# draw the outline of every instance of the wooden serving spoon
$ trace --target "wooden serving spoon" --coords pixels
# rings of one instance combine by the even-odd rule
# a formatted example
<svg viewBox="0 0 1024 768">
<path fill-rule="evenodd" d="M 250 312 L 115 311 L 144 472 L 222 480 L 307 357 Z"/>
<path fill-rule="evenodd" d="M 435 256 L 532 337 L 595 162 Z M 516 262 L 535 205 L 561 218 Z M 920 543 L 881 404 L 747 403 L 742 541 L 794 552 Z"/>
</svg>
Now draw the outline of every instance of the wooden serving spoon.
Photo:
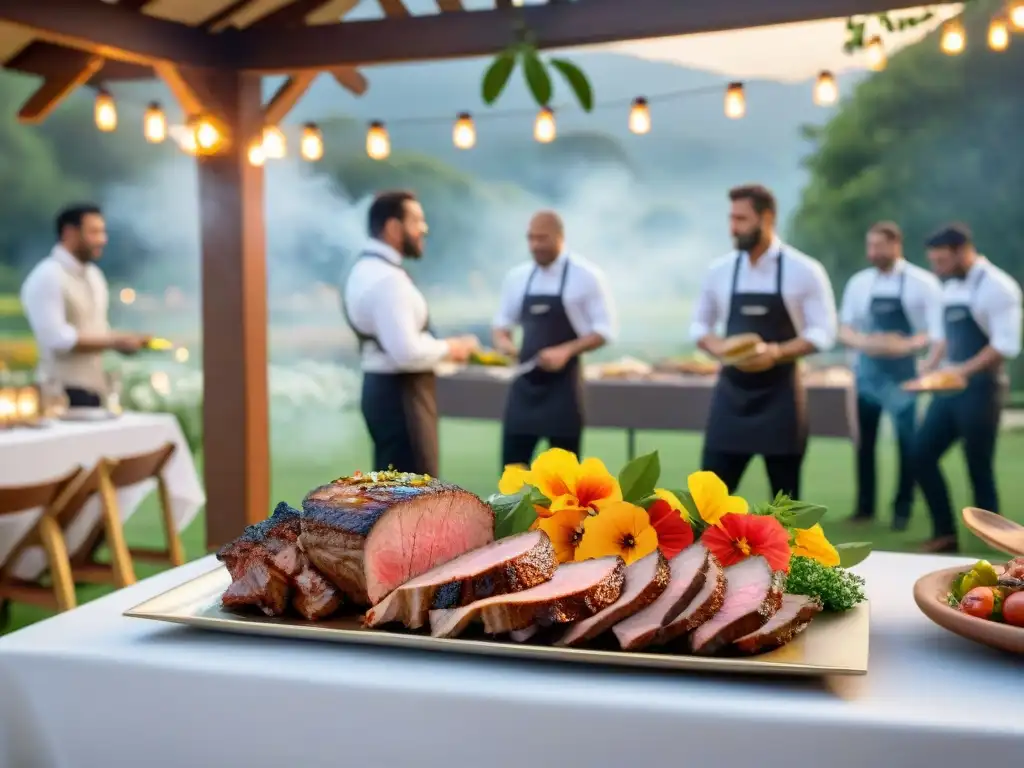
<svg viewBox="0 0 1024 768">
<path fill-rule="evenodd" d="M 967 507 L 962 510 L 962 517 L 968 529 L 981 540 L 988 545 L 1002 552 L 1015 556 L 1024 556 L 1024 526 L 995 513 L 974 507 Z"/>
</svg>

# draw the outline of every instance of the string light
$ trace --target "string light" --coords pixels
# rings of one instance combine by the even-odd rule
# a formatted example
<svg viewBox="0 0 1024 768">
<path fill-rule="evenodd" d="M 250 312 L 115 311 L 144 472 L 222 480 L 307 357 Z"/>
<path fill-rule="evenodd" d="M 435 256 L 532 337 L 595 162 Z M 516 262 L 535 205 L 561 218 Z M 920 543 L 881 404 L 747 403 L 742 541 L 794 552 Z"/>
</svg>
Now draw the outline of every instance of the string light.
<svg viewBox="0 0 1024 768">
<path fill-rule="evenodd" d="M 110 132 L 115 130 L 117 126 L 117 114 L 116 105 L 112 96 L 109 92 L 104 89 L 100 89 L 97 94 L 94 106 L 94 115 L 95 123 L 98 129 L 105 132 Z"/>
<path fill-rule="evenodd" d="M 555 140 L 557 133 L 557 128 L 554 113 L 550 108 L 545 106 L 537 114 L 534 127 L 534 136 L 535 140 L 541 143 L 549 143 Z"/>
<path fill-rule="evenodd" d="M 453 142 L 456 148 L 466 150 L 470 149 L 475 146 L 476 140 L 476 130 L 472 119 L 469 113 L 463 112 L 458 115 L 453 128 Z"/>
<path fill-rule="evenodd" d="M 262 135 L 262 146 L 265 158 L 270 159 L 281 159 L 285 157 L 286 153 L 286 137 L 279 127 L 275 125 L 265 126 Z"/>
<path fill-rule="evenodd" d="M 632 103 L 629 114 L 628 125 L 630 131 L 635 134 L 641 135 L 649 133 L 652 127 L 649 106 L 646 98 L 638 97 Z"/>
<path fill-rule="evenodd" d="M 829 71 L 826 70 L 819 73 L 818 77 L 815 84 L 813 93 L 814 103 L 820 106 L 834 105 L 838 99 L 838 86 L 834 75 Z"/>
<path fill-rule="evenodd" d="M 991 21 L 988 30 L 987 38 L 990 49 L 998 52 L 1005 51 L 1008 47 L 1010 40 L 1010 30 L 1006 19 L 1001 16 L 996 16 Z"/>
<path fill-rule="evenodd" d="M 192 155 L 197 155 L 199 150 L 197 140 L 196 131 L 187 129 L 182 131 L 178 134 L 177 141 L 181 150 L 187 154 Z"/>
<path fill-rule="evenodd" d="M 1016 0 L 1009 3 L 1007 13 L 1010 23 L 1016 31 L 1024 31 L 1024 0 Z"/>
<path fill-rule="evenodd" d="M 948 55 L 958 55 L 964 51 L 966 44 L 966 33 L 961 23 L 957 20 L 951 20 L 945 24 L 940 41 L 941 50 Z"/>
<path fill-rule="evenodd" d="M 265 164 L 266 158 L 262 140 L 257 139 L 252 142 L 248 148 L 247 157 L 249 163 L 255 167 L 261 167 Z"/>
<path fill-rule="evenodd" d="M 149 104 L 144 115 L 143 126 L 143 131 L 145 139 L 151 143 L 162 143 L 167 137 L 167 122 L 166 117 L 159 103 L 154 101 Z"/>
<path fill-rule="evenodd" d="M 221 133 L 208 117 L 200 116 L 196 116 L 190 120 L 189 128 L 194 138 L 194 144 L 198 153 L 207 154 L 219 149 L 222 139 Z"/>
<path fill-rule="evenodd" d="M 314 123 L 306 123 L 303 127 L 300 145 L 300 153 L 303 158 L 308 161 L 316 161 L 322 159 L 324 152 L 324 146 L 321 131 Z"/>
<path fill-rule="evenodd" d="M 868 68 L 876 72 L 884 70 L 887 64 L 887 57 L 883 42 L 880 36 L 877 35 L 870 38 L 865 47 Z"/>
<path fill-rule="evenodd" d="M 367 132 L 366 143 L 366 150 L 369 157 L 376 160 L 385 160 L 390 154 L 390 140 L 384 124 L 378 121 L 372 121 Z"/>
<path fill-rule="evenodd" d="M 746 110 L 745 94 L 743 84 L 738 82 L 729 83 L 725 97 L 724 108 L 726 116 L 732 119 L 742 118 L 745 114 Z"/>
</svg>

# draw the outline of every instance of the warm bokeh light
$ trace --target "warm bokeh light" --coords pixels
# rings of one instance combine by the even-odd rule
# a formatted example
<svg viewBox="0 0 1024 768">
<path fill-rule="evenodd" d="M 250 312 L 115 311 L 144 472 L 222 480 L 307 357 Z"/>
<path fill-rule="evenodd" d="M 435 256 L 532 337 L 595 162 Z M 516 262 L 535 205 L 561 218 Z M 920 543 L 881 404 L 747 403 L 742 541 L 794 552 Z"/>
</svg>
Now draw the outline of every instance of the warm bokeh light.
<svg viewBox="0 0 1024 768">
<path fill-rule="evenodd" d="M 264 155 L 266 159 L 281 159 L 285 157 L 286 153 L 286 139 L 284 134 L 278 126 L 266 126 L 263 131 L 262 138 L 262 146 Z"/>
<path fill-rule="evenodd" d="M 1017 0 L 1009 3 L 1007 11 L 1008 19 L 1015 30 L 1024 31 L 1024 0 Z"/>
<path fill-rule="evenodd" d="M 630 131 L 635 134 L 646 134 L 650 132 L 652 126 L 650 110 L 647 100 L 642 97 L 638 97 L 632 102 L 628 120 L 628 126 Z"/>
<path fill-rule="evenodd" d="M 203 153 L 207 153 L 216 150 L 221 143 L 222 139 L 221 133 L 213 123 L 207 118 L 203 117 L 199 117 L 192 122 L 191 129 L 195 137 L 195 143 L 198 150 Z"/>
<path fill-rule="evenodd" d="M 943 28 L 940 40 L 940 46 L 942 51 L 948 55 L 958 55 L 964 51 L 966 44 L 966 33 L 962 24 L 957 19 L 946 23 Z"/>
<path fill-rule="evenodd" d="M 535 140 L 541 143 L 549 143 L 555 140 L 557 133 L 557 128 L 554 113 L 549 107 L 543 107 L 538 113 L 535 121 L 534 132 L 534 136 Z"/>
<path fill-rule="evenodd" d="M 988 30 L 987 40 L 989 48 L 998 52 L 1005 51 L 1008 47 L 1010 40 L 1010 31 L 1008 22 L 1005 18 L 997 16 L 991 20 Z"/>
<path fill-rule="evenodd" d="M 171 390 L 171 383 L 168 374 L 164 371 L 156 371 L 151 374 L 150 380 L 150 384 L 153 390 L 159 394 L 165 396 L 170 394 Z"/>
<path fill-rule="evenodd" d="M 470 149 L 475 146 L 476 140 L 476 130 L 471 116 L 467 113 L 460 113 L 457 118 L 453 128 L 453 142 L 456 148 L 465 150 Z"/>
<path fill-rule="evenodd" d="M 252 166 L 259 167 L 265 165 L 266 157 L 262 141 L 260 140 L 255 140 L 250 144 L 247 155 L 248 161 Z"/>
<path fill-rule="evenodd" d="M 726 92 L 724 106 L 725 115 L 732 119 L 742 118 L 746 112 L 746 104 L 743 83 L 735 82 L 729 85 Z"/>
<path fill-rule="evenodd" d="M 814 88 L 814 103 L 820 106 L 832 105 L 836 103 L 839 95 L 837 82 L 833 74 L 828 71 L 822 71 L 818 76 Z"/>
<path fill-rule="evenodd" d="M 382 160 L 387 158 L 390 154 L 390 139 L 383 122 L 375 121 L 370 124 L 367 134 L 366 141 L 366 150 L 369 157 L 376 160 Z"/>
<path fill-rule="evenodd" d="M 101 131 L 108 132 L 116 130 L 118 119 L 116 105 L 113 98 L 109 92 L 101 89 L 97 94 L 94 105 L 94 117 L 97 128 Z"/>
<path fill-rule="evenodd" d="M 315 123 L 308 123 L 303 126 L 300 144 L 300 153 L 303 158 L 308 161 L 316 161 L 322 159 L 324 152 L 324 146 L 321 132 Z"/>
<path fill-rule="evenodd" d="M 187 348 L 183 347 L 180 347 L 175 350 L 174 355 L 176 361 L 180 363 L 184 363 L 188 361 L 189 357 L 189 352 Z"/>
<path fill-rule="evenodd" d="M 137 297 L 135 290 L 131 288 L 122 288 L 119 294 L 120 301 L 125 305 L 129 305 L 134 303 Z"/>
<path fill-rule="evenodd" d="M 874 36 L 868 40 L 865 48 L 868 68 L 875 72 L 884 70 L 887 64 L 887 57 L 883 41 L 880 36 Z"/>
<path fill-rule="evenodd" d="M 158 102 L 151 102 L 148 107 L 144 115 L 143 133 L 146 140 L 151 143 L 161 143 L 167 138 L 168 132 L 166 115 Z"/>
</svg>

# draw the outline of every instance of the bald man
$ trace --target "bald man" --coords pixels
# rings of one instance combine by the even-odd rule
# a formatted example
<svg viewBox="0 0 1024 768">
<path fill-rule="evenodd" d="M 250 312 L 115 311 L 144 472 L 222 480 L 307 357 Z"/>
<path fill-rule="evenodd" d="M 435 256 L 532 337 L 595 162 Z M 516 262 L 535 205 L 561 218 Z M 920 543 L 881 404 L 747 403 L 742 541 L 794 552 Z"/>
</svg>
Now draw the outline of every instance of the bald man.
<svg viewBox="0 0 1024 768">
<path fill-rule="evenodd" d="M 524 370 L 511 383 L 503 420 L 502 465 L 529 464 L 541 440 L 579 455 L 584 418 L 581 354 L 599 348 L 612 341 L 616 328 L 614 309 L 602 270 L 566 249 L 563 222 L 553 211 L 540 211 L 531 219 L 527 235 L 532 261 L 513 267 L 502 284 L 500 306 L 493 323 L 493 341 L 496 349 L 534 367 Z M 522 326 L 521 346 L 517 349 L 512 337 L 515 326 Z"/>
</svg>

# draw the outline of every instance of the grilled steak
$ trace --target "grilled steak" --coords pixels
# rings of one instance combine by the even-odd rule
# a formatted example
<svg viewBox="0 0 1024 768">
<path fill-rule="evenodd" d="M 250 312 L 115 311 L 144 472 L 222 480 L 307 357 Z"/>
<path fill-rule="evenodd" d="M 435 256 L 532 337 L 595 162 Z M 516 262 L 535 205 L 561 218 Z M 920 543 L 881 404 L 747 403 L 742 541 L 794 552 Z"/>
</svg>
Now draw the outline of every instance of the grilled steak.
<svg viewBox="0 0 1024 768">
<path fill-rule="evenodd" d="M 669 563 L 659 549 L 626 567 L 625 582 L 620 598 L 615 602 L 591 617 L 574 623 L 554 645 L 560 646 L 572 646 L 584 643 L 602 634 L 616 624 L 648 606 L 664 592 L 668 586 L 671 572 Z"/>
<path fill-rule="evenodd" d="M 612 629 L 623 650 L 632 650 L 644 647 L 654 641 L 661 627 L 673 619 L 688 606 L 704 585 L 711 559 L 710 553 L 699 543 L 695 543 L 669 561 L 671 576 L 670 583 L 663 593 L 647 607 L 615 625 Z"/>
<path fill-rule="evenodd" d="M 299 571 L 290 581 L 294 588 L 291 603 L 293 608 L 307 620 L 317 620 L 327 617 L 338 609 L 342 602 L 342 593 L 310 564 L 304 553 L 302 559 L 302 566 Z"/>
<path fill-rule="evenodd" d="M 759 629 L 735 641 L 734 646 L 739 652 L 750 654 L 762 653 L 785 645 L 806 628 L 814 617 L 822 610 L 822 605 L 817 599 L 796 595 L 784 594 L 781 606 L 772 618 Z"/>
<path fill-rule="evenodd" d="M 760 556 L 751 556 L 737 564 L 725 569 L 726 589 L 722 606 L 712 618 L 695 629 L 691 638 L 691 647 L 695 654 L 712 654 L 762 627 L 777 611 L 781 604 L 784 572 L 773 572 L 766 559 Z"/>
<path fill-rule="evenodd" d="M 475 600 L 531 588 L 550 579 L 555 573 L 557 562 L 551 541 L 543 531 L 537 530 L 502 539 L 467 553 L 416 577 L 396 588 L 366 614 L 365 624 L 372 628 L 395 620 L 414 630 L 428 622 L 428 610 L 465 606 Z"/>
<path fill-rule="evenodd" d="M 435 637 L 456 637 L 475 619 L 481 619 L 486 633 L 499 634 L 525 629 L 534 624 L 545 625 L 575 621 L 592 615 L 616 601 L 621 594 L 625 571 L 624 560 L 616 556 L 563 564 L 557 568 L 552 579 L 528 590 L 487 598 L 461 608 L 434 610 L 430 612 L 431 634 Z"/>
<path fill-rule="evenodd" d="M 703 586 L 691 602 L 677 617 L 660 629 L 655 640 L 656 644 L 666 644 L 682 636 L 711 619 L 721 607 L 725 598 L 726 584 L 724 570 L 717 559 L 711 554 L 710 563 Z"/>
<path fill-rule="evenodd" d="M 464 553 L 490 543 L 493 539 L 494 515 L 490 507 L 472 493 L 429 477 L 389 471 L 342 478 L 312 491 L 304 498 L 300 541 L 311 562 L 357 606 L 375 605 L 396 587 Z"/>
</svg>

